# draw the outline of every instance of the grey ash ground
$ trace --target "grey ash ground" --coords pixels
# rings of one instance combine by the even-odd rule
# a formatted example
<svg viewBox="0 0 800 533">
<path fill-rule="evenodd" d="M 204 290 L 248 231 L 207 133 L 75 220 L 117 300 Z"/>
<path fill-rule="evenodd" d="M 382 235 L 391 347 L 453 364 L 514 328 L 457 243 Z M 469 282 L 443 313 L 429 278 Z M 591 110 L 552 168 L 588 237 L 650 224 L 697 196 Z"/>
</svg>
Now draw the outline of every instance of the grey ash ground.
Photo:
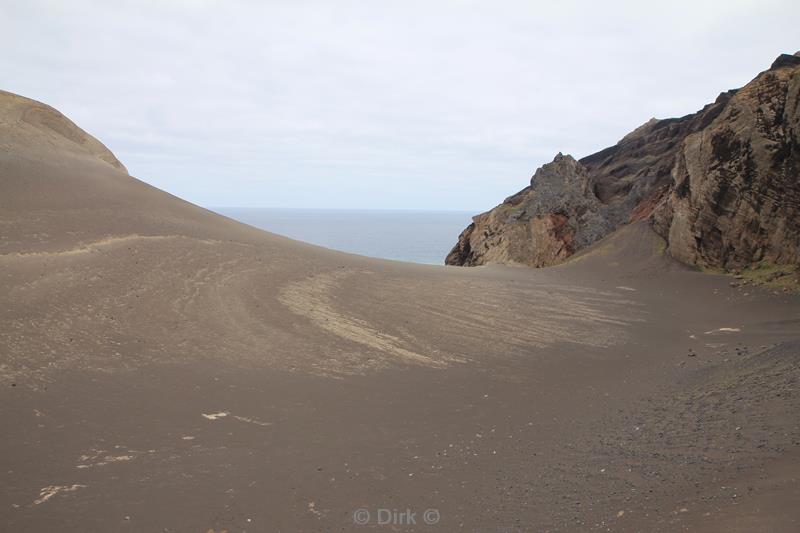
<svg viewBox="0 0 800 533">
<path fill-rule="evenodd" d="M 0 95 L 0 411 L 4 430 L 0 445 L 0 529 L 7 531 L 448 531 L 798 531 L 799 523 L 798 345 L 800 298 L 759 287 L 730 287 L 730 278 L 691 271 L 663 255 L 663 242 L 645 225 L 631 225 L 560 266 L 541 270 L 493 266 L 470 269 L 402 264 L 337 253 L 264 233 L 191 205 L 133 179 L 107 150 L 53 109 L 6 92 Z M 352 514 L 358 508 L 437 509 L 441 518 L 435 526 L 356 526 Z"/>
</svg>

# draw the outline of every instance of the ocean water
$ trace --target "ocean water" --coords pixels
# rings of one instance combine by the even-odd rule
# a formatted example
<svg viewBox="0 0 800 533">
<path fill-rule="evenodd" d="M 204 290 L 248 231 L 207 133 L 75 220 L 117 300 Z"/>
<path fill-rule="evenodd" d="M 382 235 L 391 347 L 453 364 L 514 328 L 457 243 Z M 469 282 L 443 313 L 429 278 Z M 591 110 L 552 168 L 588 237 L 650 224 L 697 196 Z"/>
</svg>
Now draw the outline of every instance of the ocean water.
<svg viewBox="0 0 800 533">
<path fill-rule="evenodd" d="M 428 264 L 443 264 L 447 254 L 455 244 L 461 231 L 470 223 L 474 212 L 460 211 L 382 210 L 294 209 L 269 208 L 211 208 L 216 212 L 250 225 L 295 239 L 337 250 L 373 257 Z"/>
</svg>

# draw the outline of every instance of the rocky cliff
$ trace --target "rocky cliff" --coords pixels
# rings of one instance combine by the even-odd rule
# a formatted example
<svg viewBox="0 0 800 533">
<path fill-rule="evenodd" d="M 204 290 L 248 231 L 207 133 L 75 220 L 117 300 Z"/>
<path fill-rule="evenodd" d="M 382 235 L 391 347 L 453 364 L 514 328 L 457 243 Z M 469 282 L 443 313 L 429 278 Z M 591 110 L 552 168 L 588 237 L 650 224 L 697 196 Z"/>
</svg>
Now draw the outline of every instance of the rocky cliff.
<svg viewBox="0 0 800 533">
<path fill-rule="evenodd" d="M 669 254 L 686 263 L 706 267 L 737 268 L 763 261 L 780 264 L 800 263 L 800 52 L 794 55 L 783 55 L 742 89 L 722 93 L 715 101 L 696 113 L 679 118 L 648 121 L 613 146 L 579 160 L 561 154 L 535 172 L 529 185 L 490 211 L 475 216 L 445 260 L 447 264 L 470 266 L 491 263 L 519 264 L 540 267 L 558 263 L 628 223 L 646 219 L 667 242 Z"/>
</svg>

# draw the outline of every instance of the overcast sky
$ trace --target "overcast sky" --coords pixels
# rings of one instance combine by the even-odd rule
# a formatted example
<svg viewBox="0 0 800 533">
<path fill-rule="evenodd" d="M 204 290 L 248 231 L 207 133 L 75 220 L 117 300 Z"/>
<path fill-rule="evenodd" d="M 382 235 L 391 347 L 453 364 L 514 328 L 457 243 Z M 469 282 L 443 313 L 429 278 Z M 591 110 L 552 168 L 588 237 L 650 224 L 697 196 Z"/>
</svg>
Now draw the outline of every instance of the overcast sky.
<svg viewBox="0 0 800 533">
<path fill-rule="evenodd" d="M 197 1 L 117 2 L 2 0 L 0 4 L 0 87 L 53 105 L 108 146 L 136 177 L 200 205 L 485 210 L 526 185 L 532 172 L 560 151 L 582 157 L 607 146 L 653 116 L 663 118 L 694 112 L 726 89 L 744 85 L 780 53 L 800 50 L 800 1 L 585 2 L 422 1 L 223 2 Z"/>
</svg>

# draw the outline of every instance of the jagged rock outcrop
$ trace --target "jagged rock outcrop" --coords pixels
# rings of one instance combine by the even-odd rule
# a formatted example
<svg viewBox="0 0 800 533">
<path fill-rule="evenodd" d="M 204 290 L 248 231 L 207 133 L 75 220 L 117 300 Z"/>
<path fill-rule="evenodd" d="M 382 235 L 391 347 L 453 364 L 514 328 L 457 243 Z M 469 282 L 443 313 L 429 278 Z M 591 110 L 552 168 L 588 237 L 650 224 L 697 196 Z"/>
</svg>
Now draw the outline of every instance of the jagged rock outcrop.
<svg viewBox="0 0 800 533">
<path fill-rule="evenodd" d="M 762 261 L 794 265 L 800 260 L 800 68 L 800 54 L 780 56 L 771 67 L 740 90 L 727 91 L 697 113 L 674 119 L 648 121 L 611 147 L 577 161 L 561 154 L 535 172 L 530 185 L 488 212 L 475 216 L 445 260 L 447 264 L 470 266 L 491 263 L 521 264 L 537 267 L 556 264 L 622 226 L 638 220 L 649 220 L 656 231 L 667 240 L 669 253 L 685 263 L 710 267 L 736 268 Z"/>
<path fill-rule="evenodd" d="M 526 264 L 538 267 L 556 263 L 570 256 L 576 250 L 591 244 L 611 230 L 614 225 L 607 213 L 608 208 L 599 201 L 592 188 L 586 168 L 570 156 L 558 154 L 553 162 L 538 169 L 531 180 L 531 185 L 508 199 L 498 207 L 474 218 L 474 222 L 462 233 L 458 244 L 448 256 L 448 264 L 474 265 L 489 262 Z"/>
</svg>

